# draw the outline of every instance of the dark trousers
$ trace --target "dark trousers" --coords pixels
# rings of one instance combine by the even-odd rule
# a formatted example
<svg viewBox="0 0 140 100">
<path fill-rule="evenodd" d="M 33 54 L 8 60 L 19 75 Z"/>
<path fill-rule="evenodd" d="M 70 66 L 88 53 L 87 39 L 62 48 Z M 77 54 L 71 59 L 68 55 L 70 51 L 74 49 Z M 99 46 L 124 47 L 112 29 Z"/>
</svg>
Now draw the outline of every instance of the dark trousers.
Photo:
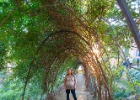
<svg viewBox="0 0 140 100">
<path fill-rule="evenodd" d="M 75 94 L 75 89 L 72 90 L 68 89 L 66 91 L 67 97 L 66 95 L 67 99 L 68 100 L 70 100 L 69 95 L 71 90 L 72 95 L 74 99 L 75 100 L 77 100 L 76 93 Z"/>
</svg>

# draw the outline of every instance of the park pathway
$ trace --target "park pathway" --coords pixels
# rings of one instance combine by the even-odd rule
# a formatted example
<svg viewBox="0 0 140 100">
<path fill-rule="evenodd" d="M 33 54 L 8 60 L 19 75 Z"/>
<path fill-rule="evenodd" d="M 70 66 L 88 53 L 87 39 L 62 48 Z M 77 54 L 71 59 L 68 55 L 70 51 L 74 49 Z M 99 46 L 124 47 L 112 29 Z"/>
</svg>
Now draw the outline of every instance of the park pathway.
<svg viewBox="0 0 140 100">
<path fill-rule="evenodd" d="M 86 91 L 85 82 L 85 78 L 83 74 L 78 74 L 76 75 L 77 81 L 77 86 L 76 90 L 77 100 L 94 100 L 90 98 L 92 98 L 92 94 L 91 96 L 89 91 Z M 64 89 L 57 95 L 56 96 L 56 100 L 66 100 L 66 94 Z M 70 100 L 73 100 L 72 95 L 70 92 Z"/>
</svg>

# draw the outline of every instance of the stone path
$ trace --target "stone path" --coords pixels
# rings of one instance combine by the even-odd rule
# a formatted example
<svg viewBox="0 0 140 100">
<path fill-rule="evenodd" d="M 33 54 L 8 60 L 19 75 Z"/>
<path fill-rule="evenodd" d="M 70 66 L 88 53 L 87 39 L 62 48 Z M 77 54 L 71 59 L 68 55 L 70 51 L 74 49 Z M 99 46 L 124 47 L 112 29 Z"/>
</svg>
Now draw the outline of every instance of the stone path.
<svg viewBox="0 0 140 100">
<path fill-rule="evenodd" d="M 80 100 L 93 100 L 92 97 L 92 95 L 90 95 L 90 92 L 86 91 L 85 83 L 85 79 L 83 74 L 78 74 L 76 75 L 77 81 L 77 86 L 76 91 L 77 99 Z M 66 100 L 66 94 L 64 89 L 57 95 L 56 96 L 56 100 Z M 70 100 L 73 100 L 72 94 L 70 92 Z"/>
</svg>

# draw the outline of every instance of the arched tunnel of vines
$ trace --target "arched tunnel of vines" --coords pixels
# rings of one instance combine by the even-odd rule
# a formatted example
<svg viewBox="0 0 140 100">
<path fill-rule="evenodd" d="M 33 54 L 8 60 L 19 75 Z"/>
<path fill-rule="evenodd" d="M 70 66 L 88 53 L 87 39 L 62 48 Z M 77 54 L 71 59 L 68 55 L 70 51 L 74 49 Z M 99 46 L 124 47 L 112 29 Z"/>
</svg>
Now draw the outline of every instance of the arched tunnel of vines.
<svg viewBox="0 0 140 100">
<path fill-rule="evenodd" d="M 139 52 L 138 48 L 129 26 L 117 1 L 118 0 L 0 0 L 0 100 L 54 100 L 48 98 L 54 97 L 57 93 L 57 92 L 63 88 L 63 82 L 68 68 L 72 68 L 75 74 L 77 73 L 78 66 L 82 65 L 84 70 L 83 74 L 85 78 L 85 84 L 87 89 L 92 95 L 92 100 L 140 100 L 140 53 L 138 57 L 133 59 L 133 63 L 126 66 L 127 59 L 136 54 L 133 51 L 130 55 L 130 49 L 135 49 Z M 138 30 L 140 29 L 140 0 L 126 0 L 126 4 L 128 5 L 128 9 L 131 13 Z"/>
</svg>

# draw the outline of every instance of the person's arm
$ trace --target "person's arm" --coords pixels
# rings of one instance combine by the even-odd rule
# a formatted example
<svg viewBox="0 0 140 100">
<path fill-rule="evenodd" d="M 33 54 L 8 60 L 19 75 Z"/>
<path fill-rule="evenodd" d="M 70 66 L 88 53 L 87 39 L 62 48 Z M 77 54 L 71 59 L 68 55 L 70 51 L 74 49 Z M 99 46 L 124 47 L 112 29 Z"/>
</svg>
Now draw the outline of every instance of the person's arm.
<svg viewBox="0 0 140 100">
<path fill-rule="evenodd" d="M 77 84 L 76 75 L 74 78 L 74 87 L 76 90 L 76 82 Z"/>
<path fill-rule="evenodd" d="M 64 89 L 66 89 L 66 76 L 64 79 Z"/>
</svg>

